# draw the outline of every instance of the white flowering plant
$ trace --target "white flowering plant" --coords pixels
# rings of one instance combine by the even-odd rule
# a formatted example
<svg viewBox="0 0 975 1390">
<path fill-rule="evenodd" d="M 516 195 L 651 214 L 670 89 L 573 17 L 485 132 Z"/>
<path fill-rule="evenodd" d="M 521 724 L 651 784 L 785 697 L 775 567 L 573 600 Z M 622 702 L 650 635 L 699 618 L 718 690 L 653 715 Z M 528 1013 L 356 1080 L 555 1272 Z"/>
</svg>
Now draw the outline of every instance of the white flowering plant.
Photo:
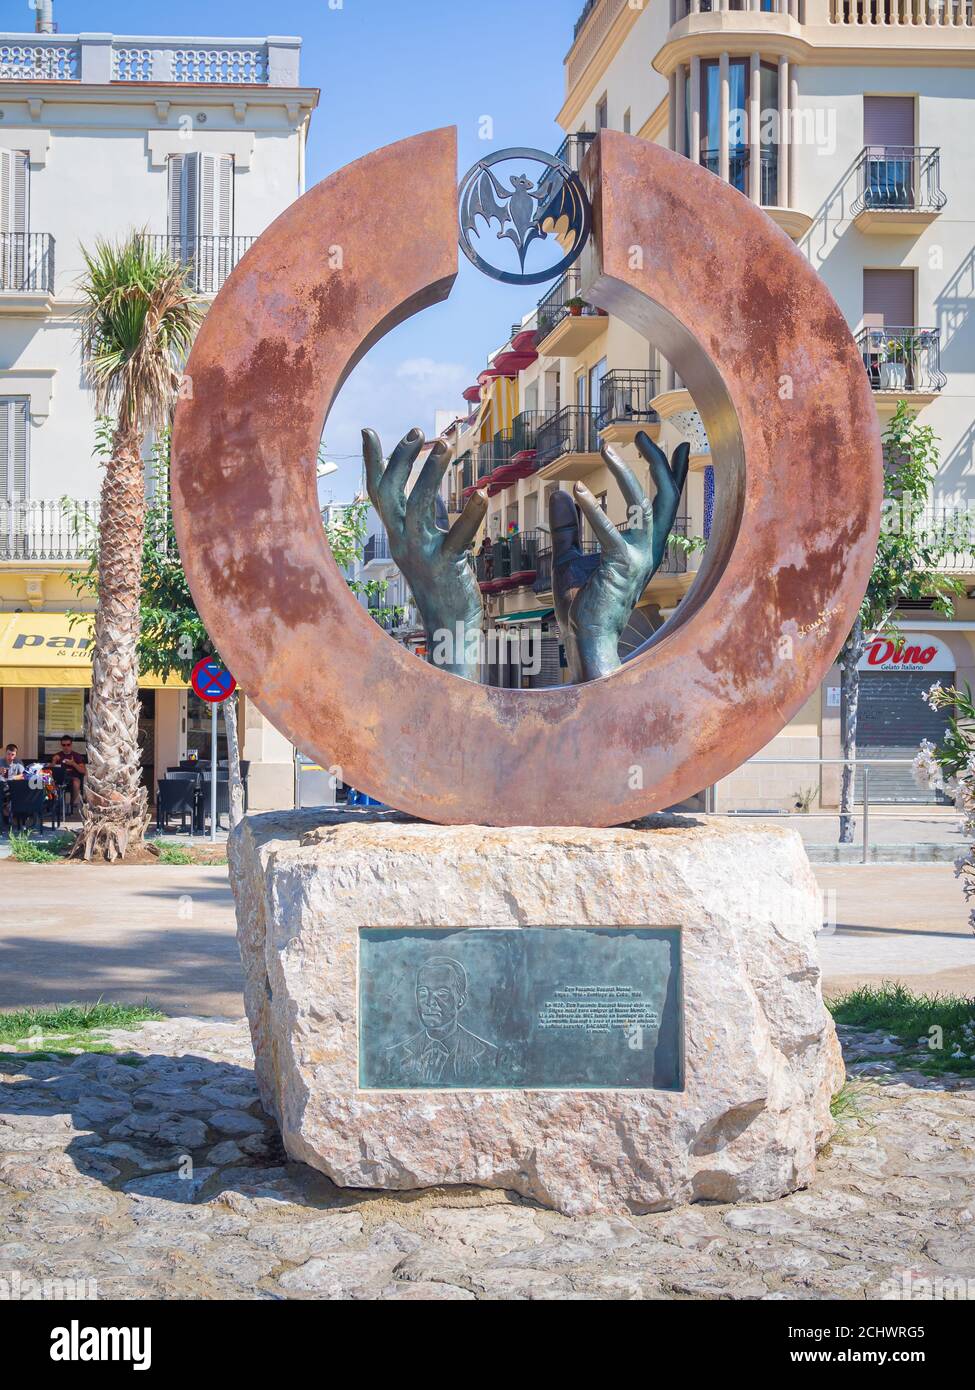
<svg viewBox="0 0 975 1390">
<path fill-rule="evenodd" d="M 913 763 L 914 780 L 923 788 L 942 792 L 953 799 L 961 815 L 961 829 L 971 843 L 966 853 L 955 862 L 956 877 L 961 878 L 965 899 L 970 905 L 975 899 L 975 698 L 969 685 L 945 687 L 936 682 L 923 697 L 932 710 L 951 710 L 946 733 L 938 744 L 923 740 Z M 975 907 L 970 911 L 969 922 L 975 930 Z"/>
</svg>

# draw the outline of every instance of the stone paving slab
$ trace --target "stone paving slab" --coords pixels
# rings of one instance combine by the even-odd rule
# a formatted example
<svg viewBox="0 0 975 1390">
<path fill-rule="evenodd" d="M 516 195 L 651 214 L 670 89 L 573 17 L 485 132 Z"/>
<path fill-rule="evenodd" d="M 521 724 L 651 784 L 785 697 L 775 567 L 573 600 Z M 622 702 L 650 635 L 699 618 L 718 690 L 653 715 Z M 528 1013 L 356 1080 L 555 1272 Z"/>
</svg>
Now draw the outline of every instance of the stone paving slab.
<svg viewBox="0 0 975 1390">
<path fill-rule="evenodd" d="M 834 1137 L 811 1189 L 759 1207 L 709 1204 L 625 1218 L 571 1220 L 502 1193 L 468 1188 L 397 1194 L 342 1190 L 283 1154 L 276 1132 L 257 1101 L 249 1036 L 245 1021 L 182 1018 L 100 1035 L 120 1052 L 44 1059 L 0 1048 L 0 1278 L 17 1281 L 21 1292 L 79 1290 L 104 1299 L 570 1299 L 824 1299 L 975 1297 L 975 1079 L 929 1079 L 917 1071 L 899 1071 L 884 1037 L 841 1029 L 860 1110 Z"/>
</svg>

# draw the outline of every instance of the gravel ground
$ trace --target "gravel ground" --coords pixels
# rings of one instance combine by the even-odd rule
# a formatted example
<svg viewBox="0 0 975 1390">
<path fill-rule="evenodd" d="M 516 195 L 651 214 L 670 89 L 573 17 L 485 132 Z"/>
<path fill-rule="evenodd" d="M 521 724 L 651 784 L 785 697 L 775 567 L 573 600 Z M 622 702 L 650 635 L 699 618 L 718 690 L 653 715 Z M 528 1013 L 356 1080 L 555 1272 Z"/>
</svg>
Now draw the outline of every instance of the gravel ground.
<svg viewBox="0 0 975 1390">
<path fill-rule="evenodd" d="M 631 1218 L 569 1219 L 501 1193 L 458 1188 L 397 1195 L 342 1191 L 305 1166 L 286 1161 L 276 1131 L 257 1101 L 249 1036 L 244 1022 L 185 1018 L 99 1035 L 118 1051 L 29 1060 L 8 1046 L 0 1051 L 0 1291 L 15 1284 L 18 1297 L 84 1296 L 133 1299 L 822 1299 L 975 1297 L 975 1078 L 928 1078 L 893 1056 L 901 1050 L 880 1036 L 840 1029 L 858 1107 L 844 1118 L 811 1189 L 769 1205 L 704 1205 Z"/>
</svg>

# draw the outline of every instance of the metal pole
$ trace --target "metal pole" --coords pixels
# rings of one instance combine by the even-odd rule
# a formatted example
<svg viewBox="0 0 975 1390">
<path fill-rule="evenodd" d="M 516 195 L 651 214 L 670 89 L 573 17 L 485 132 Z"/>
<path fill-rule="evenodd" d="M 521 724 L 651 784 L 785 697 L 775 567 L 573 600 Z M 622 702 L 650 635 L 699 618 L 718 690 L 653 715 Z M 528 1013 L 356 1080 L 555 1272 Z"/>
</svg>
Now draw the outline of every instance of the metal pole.
<svg viewBox="0 0 975 1390">
<path fill-rule="evenodd" d="M 863 838 L 862 860 L 864 864 L 868 863 L 869 839 L 869 766 L 865 764 L 863 768 L 863 826 L 862 830 Z"/>
<path fill-rule="evenodd" d="M 215 843 L 217 838 L 217 774 L 218 706 L 214 701 L 211 705 L 211 841 Z"/>
</svg>

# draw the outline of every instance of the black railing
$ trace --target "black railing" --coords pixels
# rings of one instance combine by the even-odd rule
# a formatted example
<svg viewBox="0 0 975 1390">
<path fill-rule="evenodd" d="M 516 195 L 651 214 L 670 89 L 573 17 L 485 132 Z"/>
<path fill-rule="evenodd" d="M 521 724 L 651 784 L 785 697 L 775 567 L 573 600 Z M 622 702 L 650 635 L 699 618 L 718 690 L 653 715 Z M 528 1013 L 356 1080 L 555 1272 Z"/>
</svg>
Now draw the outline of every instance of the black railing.
<svg viewBox="0 0 975 1390">
<path fill-rule="evenodd" d="M 596 308 L 584 302 L 577 304 L 574 311 L 570 306 L 572 302 L 581 300 L 579 293 L 581 283 L 578 270 L 572 268 L 561 277 L 545 297 L 539 301 L 537 312 L 538 316 L 539 342 L 548 336 L 558 324 L 575 311 L 584 316 L 594 316 L 599 313 Z"/>
<path fill-rule="evenodd" d="M 577 132 L 566 137 L 556 152 L 556 159 L 560 160 L 571 168 L 574 172 L 579 172 L 586 154 L 596 137 L 594 132 Z"/>
<path fill-rule="evenodd" d="M 363 551 L 363 564 L 366 565 L 372 562 L 381 561 L 387 561 L 391 558 L 389 548 L 388 539 L 385 533 L 378 533 L 369 537 L 365 544 Z"/>
<path fill-rule="evenodd" d="M 687 572 L 688 552 L 684 547 L 674 543 L 673 536 L 687 538 L 687 519 L 678 518 L 675 522 L 660 566 L 657 572 L 661 574 L 683 574 Z"/>
<path fill-rule="evenodd" d="M 493 455 L 492 472 L 510 463 L 513 452 L 512 437 L 511 432 L 502 430 L 495 433 L 490 447 Z"/>
<path fill-rule="evenodd" d="M 540 542 L 548 537 L 543 533 L 535 529 L 496 538 L 489 548 L 478 551 L 473 557 L 475 572 L 479 583 L 509 580 L 515 576 L 522 576 L 526 584 L 536 575 Z"/>
<path fill-rule="evenodd" d="M 940 150 L 936 147 L 884 146 L 868 146 L 861 152 L 856 169 L 858 194 L 850 209 L 854 216 L 866 210 L 917 211 L 937 211 L 945 206 L 947 199 L 940 185 Z"/>
<path fill-rule="evenodd" d="M 779 206 L 778 189 L 778 153 L 777 148 L 759 150 L 759 197 L 762 206 L 775 207 Z M 750 196 L 750 173 L 751 161 L 749 147 L 736 147 L 728 149 L 729 164 L 728 183 L 746 195 Z M 720 150 L 708 149 L 701 152 L 701 163 L 712 173 L 720 176 Z"/>
<path fill-rule="evenodd" d="M 598 453 L 599 447 L 595 411 L 574 406 L 568 406 L 543 421 L 536 431 L 536 468 L 540 469 L 562 456 L 568 454 L 587 454 Z"/>
<path fill-rule="evenodd" d="M 873 390 L 895 393 L 899 391 L 938 392 L 946 385 L 947 379 L 940 369 L 940 334 L 938 329 L 907 326 L 865 327 L 856 337 Z"/>
<path fill-rule="evenodd" d="M 475 452 L 476 472 L 476 479 L 478 483 L 489 478 L 493 470 L 494 465 L 493 446 L 487 442 L 478 446 Z"/>
<path fill-rule="evenodd" d="M 659 416 L 649 403 L 659 394 L 659 372 L 651 370 L 640 370 L 634 371 L 614 369 L 606 374 L 600 382 L 600 401 L 596 427 L 600 429 L 612 424 L 654 423 L 659 421 Z"/>
<path fill-rule="evenodd" d="M 203 294 L 217 292 L 244 254 L 257 238 L 249 236 L 210 236 L 150 235 L 145 238 L 159 255 L 165 252 L 192 270 L 188 278 L 191 289 Z"/>
<path fill-rule="evenodd" d="M 99 507 L 96 501 L 26 500 L 21 502 L 0 501 L 0 560 L 76 560 L 87 559 L 97 538 Z"/>
<path fill-rule="evenodd" d="M 532 587 L 536 594 L 552 593 L 552 550 L 550 545 L 545 545 L 537 551 L 536 562 L 536 576 Z M 595 555 L 601 551 L 597 542 L 581 542 L 580 549 L 586 555 Z"/>
<path fill-rule="evenodd" d="M 534 410 L 519 413 L 513 420 L 511 433 L 512 449 L 512 455 L 535 450 L 537 446 L 537 432 L 539 427 L 547 417 L 543 411 Z"/>
<path fill-rule="evenodd" d="M 54 285 L 54 253 L 55 243 L 52 235 L 47 233 L 13 232 L 0 232 L 0 291 L 27 292 L 52 292 Z"/>
</svg>

